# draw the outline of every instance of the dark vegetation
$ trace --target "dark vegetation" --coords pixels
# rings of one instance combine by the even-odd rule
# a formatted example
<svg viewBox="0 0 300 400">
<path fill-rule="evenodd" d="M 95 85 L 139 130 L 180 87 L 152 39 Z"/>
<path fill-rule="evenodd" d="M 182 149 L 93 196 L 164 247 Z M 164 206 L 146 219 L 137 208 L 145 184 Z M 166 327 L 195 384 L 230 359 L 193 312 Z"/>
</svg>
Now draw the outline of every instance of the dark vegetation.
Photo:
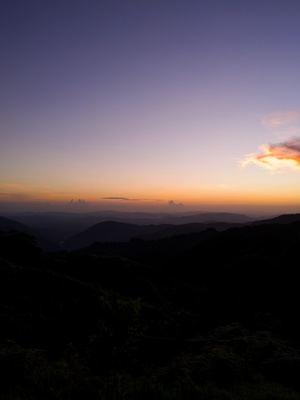
<svg viewBox="0 0 300 400">
<path fill-rule="evenodd" d="M 247 400 L 300 399 L 300 384 L 299 263 L 300 223 L 295 218 L 292 223 L 272 223 L 233 228 L 220 232 L 214 229 L 156 240 L 133 239 L 126 243 L 96 243 L 89 247 L 75 252 L 46 253 L 38 248 L 34 238 L 25 233 L 4 229 L 0 235 L 0 371 L 1 375 L 0 398 L 8 400 L 69 400 L 73 399 L 162 400 L 185 399 Z"/>
</svg>

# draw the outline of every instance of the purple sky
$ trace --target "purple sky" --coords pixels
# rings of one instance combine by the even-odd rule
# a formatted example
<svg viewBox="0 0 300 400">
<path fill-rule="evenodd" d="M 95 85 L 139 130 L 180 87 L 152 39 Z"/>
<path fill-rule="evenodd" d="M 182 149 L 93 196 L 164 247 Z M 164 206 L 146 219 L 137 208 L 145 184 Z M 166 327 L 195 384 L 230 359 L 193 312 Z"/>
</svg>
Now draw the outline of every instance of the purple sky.
<svg viewBox="0 0 300 400">
<path fill-rule="evenodd" d="M 2 0 L 0 7 L 0 45 L 1 51 L 0 88 L 0 202 L 46 200 L 51 202 L 82 198 L 109 206 L 124 203 L 121 198 L 138 199 L 148 205 L 173 199 L 191 207 L 203 204 L 265 204 L 296 205 L 300 199 L 300 175 L 297 162 L 282 164 L 280 158 L 267 158 L 269 169 L 261 169 L 267 164 L 257 162 L 262 144 L 287 143 L 300 136 L 300 23 L 300 2 L 296 0 L 225 1 L 159 0 L 80 0 Z M 138 201 L 134 200 L 129 203 L 134 208 Z"/>
</svg>

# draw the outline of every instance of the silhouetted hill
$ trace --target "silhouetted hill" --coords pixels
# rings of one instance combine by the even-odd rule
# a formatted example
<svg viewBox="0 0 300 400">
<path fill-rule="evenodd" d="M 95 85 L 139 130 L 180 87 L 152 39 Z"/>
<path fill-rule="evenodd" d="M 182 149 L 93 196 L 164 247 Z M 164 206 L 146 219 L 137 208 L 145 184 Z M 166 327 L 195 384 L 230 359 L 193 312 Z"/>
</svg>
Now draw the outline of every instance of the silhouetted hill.
<svg viewBox="0 0 300 400">
<path fill-rule="evenodd" d="M 109 211 L 100 211 L 102 212 L 88 214 L 106 220 L 146 225 L 147 224 L 155 224 L 157 225 L 167 223 L 172 224 L 195 223 L 217 222 L 240 223 L 245 223 L 253 221 L 253 218 L 243 214 L 223 212 L 206 212 L 202 211 L 185 212 L 167 213 L 133 212 Z"/>
<path fill-rule="evenodd" d="M 258 225 L 259 224 L 289 224 L 295 222 L 300 222 L 300 214 L 285 214 L 269 219 L 267 219 L 256 221 L 252 224 Z"/>
<path fill-rule="evenodd" d="M 0 217 L 0 232 L 14 232 L 25 233 L 35 238 L 35 239 L 39 246 L 45 250 L 52 251 L 57 251 L 61 248 L 54 242 L 48 239 L 47 235 L 45 235 L 41 232 L 33 227 L 24 224 L 8 218 L 4 217 Z"/>
<path fill-rule="evenodd" d="M 139 235 L 138 238 L 149 240 L 154 240 L 176 236 L 184 235 L 194 233 L 202 232 L 209 229 L 214 229 L 218 231 L 222 231 L 228 229 L 232 227 L 239 226 L 239 224 L 232 223 L 216 222 L 210 223 L 191 223 L 179 225 L 157 226 L 157 231 L 150 233 Z"/>
<path fill-rule="evenodd" d="M 224 230 L 237 225 L 237 224 L 222 223 L 200 224 L 195 223 L 179 225 L 172 225 L 168 224 L 160 225 L 136 225 L 110 221 L 106 221 L 95 225 L 73 237 L 68 238 L 63 244 L 64 247 L 70 249 L 76 249 L 89 246 L 95 242 L 125 242 L 135 238 L 141 238 L 147 240 L 152 240 L 174 236 L 205 231 L 210 228 L 213 228 L 219 230 Z"/>
<path fill-rule="evenodd" d="M 240 223 L 247 223 L 253 221 L 249 217 L 244 215 L 231 213 L 210 213 L 204 212 L 176 213 L 123 212 L 106 210 L 108 211 L 103 211 L 88 213 L 56 212 L 17 213 L 9 216 L 8 217 L 30 227 L 39 235 L 51 242 L 58 244 L 72 236 L 76 235 L 98 223 L 109 221 L 138 225 L 177 225 L 191 223 L 209 223 L 213 222 Z"/>
<path fill-rule="evenodd" d="M 95 242 L 122 242 L 127 241 L 134 237 L 145 234 L 149 234 L 158 230 L 159 228 L 155 225 L 139 225 L 129 224 L 111 221 L 105 221 L 107 222 L 102 222 L 91 227 L 85 231 L 78 234 L 68 239 L 64 243 L 65 248 L 72 248 L 74 249 L 90 245 Z"/>
<path fill-rule="evenodd" d="M 2 217 L 0 217 L 0 231 L 16 231 L 25 232 L 29 231 L 29 228 L 22 224 L 18 222 L 8 218 Z"/>
<path fill-rule="evenodd" d="M 101 222 L 94 215 L 74 213 L 36 213 L 16 214 L 11 216 L 16 220 L 31 227 L 35 232 L 52 242 L 57 244 L 70 236 L 78 233 L 99 222 Z"/>
<path fill-rule="evenodd" d="M 248 223 L 254 220 L 248 216 L 241 214 L 234 213 L 216 212 L 203 212 L 201 213 L 192 213 L 184 215 L 172 216 L 165 217 L 163 221 L 166 222 L 176 224 L 199 223 L 210 223 L 214 222 L 233 223 Z"/>
</svg>

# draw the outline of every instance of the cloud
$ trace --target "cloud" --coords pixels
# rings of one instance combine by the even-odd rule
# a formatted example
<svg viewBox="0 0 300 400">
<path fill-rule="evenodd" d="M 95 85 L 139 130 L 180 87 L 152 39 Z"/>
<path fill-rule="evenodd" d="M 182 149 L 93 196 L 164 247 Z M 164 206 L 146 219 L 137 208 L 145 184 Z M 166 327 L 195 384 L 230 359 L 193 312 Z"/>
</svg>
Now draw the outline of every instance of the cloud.
<svg viewBox="0 0 300 400">
<path fill-rule="evenodd" d="M 74 208 L 82 208 L 87 206 L 88 204 L 88 202 L 86 200 L 82 199 L 73 199 L 71 200 L 67 203 L 68 208 L 69 207 Z"/>
<path fill-rule="evenodd" d="M 141 201 L 142 199 L 133 198 L 123 197 L 104 197 L 101 199 L 108 200 L 112 200 L 127 201 Z"/>
<path fill-rule="evenodd" d="M 32 196 L 27 195 L 27 194 L 11 192 L 0 192 L 0 201 L 4 199 L 4 200 L 11 201 L 25 201 L 32 198 Z"/>
<path fill-rule="evenodd" d="M 298 124 L 300 121 L 300 110 L 290 110 L 292 111 L 280 112 L 276 112 L 268 114 L 262 119 L 262 124 L 267 127 L 273 129 L 279 129 L 287 126 L 293 124 Z"/>
<path fill-rule="evenodd" d="M 12 182 L 0 182 L 0 191 L 4 190 L 5 191 L 23 191 L 27 189 L 27 188 L 24 184 L 20 183 Z"/>
<path fill-rule="evenodd" d="M 300 169 L 300 137 L 296 137 L 282 143 L 265 145 L 261 146 L 261 150 L 259 153 L 255 153 L 248 155 L 241 165 L 245 165 L 243 166 L 253 163 L 262 167 L 273 170 L 276 170 L 285 168 Z"/>
<path fill-rule="evenodd" d="M 183 203 L 179 203 L 173 200 L 169 200 L 168 203 L 169 206 L 172 207 L 182 207 L 184 206 Z"/>
</svg>

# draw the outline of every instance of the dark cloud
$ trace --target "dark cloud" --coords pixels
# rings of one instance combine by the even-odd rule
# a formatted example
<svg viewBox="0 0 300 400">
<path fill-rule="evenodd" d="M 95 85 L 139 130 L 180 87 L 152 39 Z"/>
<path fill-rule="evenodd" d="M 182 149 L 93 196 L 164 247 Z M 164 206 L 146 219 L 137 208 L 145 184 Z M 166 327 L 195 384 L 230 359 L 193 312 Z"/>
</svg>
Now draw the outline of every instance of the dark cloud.
<svg viewBox="0 0 300 400">
<path fill-rule="evenodd" d="M 82 199 L 73 199 L 66 205 L 69 207 L 73 209 L 86 208 L 86 207 L 88 204 L 88 202 L 86 200 Z"/>
<path fill-rule="evenodd" d="M 182 207 L 184 206 L 183 203 L 177 202 L 173 200 L 169 200 L 168 203 L 169 206 L 172 207 Z"/>
<path fill-rule="evenodd" d="M 86 200 L 82 199 L 73 199 L 68 203 L 73 204 L 86 204 L 87 202 Z"/>
</svg>

